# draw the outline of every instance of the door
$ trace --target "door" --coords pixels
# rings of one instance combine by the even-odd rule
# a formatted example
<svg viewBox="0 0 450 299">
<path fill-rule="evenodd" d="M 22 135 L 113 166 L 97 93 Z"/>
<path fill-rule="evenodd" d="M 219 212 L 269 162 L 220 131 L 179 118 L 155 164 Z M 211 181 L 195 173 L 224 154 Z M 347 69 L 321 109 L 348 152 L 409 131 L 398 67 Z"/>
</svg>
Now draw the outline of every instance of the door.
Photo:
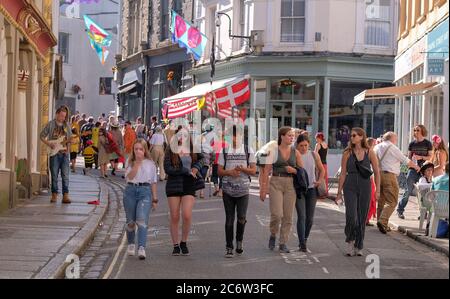
<svg viewBox="0 0 450 299">
<path fill-rule="evenodd" d="M 309 132 L 311 136 L 317 132 L 318 116 L 315 103 L 311 102 L 312 103 L 294 103 L 293 108 L 294 113 L 292 115 L 292 127 L 305 130 Z"/>
</svg>

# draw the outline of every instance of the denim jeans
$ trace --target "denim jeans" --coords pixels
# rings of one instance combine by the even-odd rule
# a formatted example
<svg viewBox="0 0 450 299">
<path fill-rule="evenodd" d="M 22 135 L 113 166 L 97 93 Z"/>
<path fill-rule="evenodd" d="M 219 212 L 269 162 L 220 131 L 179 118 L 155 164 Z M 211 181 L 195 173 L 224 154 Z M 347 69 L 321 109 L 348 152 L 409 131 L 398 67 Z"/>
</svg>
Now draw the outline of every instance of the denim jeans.
<svg viewBox="0 0 450 299">
<path fill-rule="evenodd" d="M 135 186 L 127 185 L 124 192 L 123 203 L 126 215 L 126 227 L 128 244 L 135 244 L 135 223 L 138 228 L 138 246 L 146 247 L 147 237 L 147 229 L 151 204 L 151 190 L 150 186 Z"/>
<path fill-rule="evenodd" d="M 410 169 L 408 170 L 407 179 L 407 189 L 403 195 L 398 205 L 397 211 L 399 214 L 403 214 L 403 213 L 411 195 L 412 195 L 414 188 L 414 184 L 418 182 L 420 178 L 420 174 L 415 170 L 414 169 Z"/>
<path fill-rule="evenodd" d="M 234 225 L 235 215 L 237 212 L 237 217 L 238 219 L 236 227 L 236 241 L 242 241 L 246 222 L 246 217 L 247 209 L 248 205 L 249 195 L 245 195 L 241 197 L 232 197 L 225 193 L 223 195 L 223 199 L 225 210 L 226 218 L 225 225 L 226 243 L 226 247 L 233 249 L 233 243 Z"/>
<path fill-rule="evenodd" d="M 304 244 L 309 236 L 311 228 L 313 224 L 314 213 L 317 200 L 317 195 L 316 188 L 309 188 L 306 193 L 303 193 L 301 197 L 296 199 L 297 223 L 297 232 L 299 240 L 299 245 Z"/>
<path fill-rule="evenodd" d="M 69 153 L 58 153 L 50 158 L 51 185 L 51 193 L 58 193 L 58 178 L 59 172 L 61 172 L 62 184 L 62 189 L 63 193 L 69 193 Z"/>
</svg>

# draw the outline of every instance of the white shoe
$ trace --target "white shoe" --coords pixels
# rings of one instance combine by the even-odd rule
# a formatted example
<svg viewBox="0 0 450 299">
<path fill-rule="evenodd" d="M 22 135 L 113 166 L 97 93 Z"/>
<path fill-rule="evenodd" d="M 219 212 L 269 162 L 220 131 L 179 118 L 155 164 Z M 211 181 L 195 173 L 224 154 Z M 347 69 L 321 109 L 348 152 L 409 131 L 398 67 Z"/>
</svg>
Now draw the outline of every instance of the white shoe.
<svg viewBox="0 0 450 299">
<path fill-rule="evenodd" d="M 146 254 L 145 249 L 144 247 L 140 246 L 138 250 L 138 256 L 140 260 L 144 260 L 146 258 Z"/>
<path fill-rule="evenodd" d="M 355 256 L 356 252 L 355 254 L 354 241 L 351 241 L 347 243 L 347 251 L 346 255 L 349 256 Z"/>
<path fill-rule="evenodd" d="M 135 245 L 133 244 L 129 244 L 127 248 L 127 252 L 128 256 L 134 256 L 135 254 Z"/>
<path fill-rule="evenodd" d="M 358 256 L 363 256 L 362 250 L 355 248 L 355 254 Z"/>
</svg>

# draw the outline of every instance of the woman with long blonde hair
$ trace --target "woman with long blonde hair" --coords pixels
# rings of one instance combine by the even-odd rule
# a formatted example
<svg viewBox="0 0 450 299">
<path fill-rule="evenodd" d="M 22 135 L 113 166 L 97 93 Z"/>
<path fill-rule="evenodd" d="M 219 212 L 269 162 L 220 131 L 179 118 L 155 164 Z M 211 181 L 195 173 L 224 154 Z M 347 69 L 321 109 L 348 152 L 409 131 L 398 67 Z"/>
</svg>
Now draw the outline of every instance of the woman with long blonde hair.
<svg viewBox="0 0 450 299">
<path fill-rule="evenodd" d="M 155 209 L 158 202 L 156 185 L 157 179 L 156 165 L 151 159 L 149 151 L 147 146 L 147 142 L 143 139 L 138 139 L 134 142 L 132 153 L 128 161 L 125 176 L 127 183 L 124 193 L 123 203 L 126 214 L 126 227 L 128 244 L 128 248 L 127 252 L 129 256 L 135 255 L 135 230 L 137 224 L 138 236 L 138 254 L 140 260 L 145 259 L 146 255 L 145 251 L 147 236 L 147 230 L 150 208 Z"/>
<path fill-rule="evenodd" d="M 342 200 L 342 189 L 344 193 L 346 212 L 346 224 L 345 229 L 346 241 L 348 245 L 347 256 L 353 256 L 355 255 L 362 256 L 363 243 L 366 223 L 371 197 L 371 190 L 372 188 L 370 178 L 372 174 L 371 168 L 375 177 L 376 193 L 377 202 L 380 196 L 380 176 L 377 157 L 368 144 L 366 133 L 363 129 L 356 127 L 351 129 L 351 141 L 343 154 L 341 164 L 341 174 L 339 180 L 338 192 L 336 200 L 338 202 Z"/>
<path fill-rule="evenodd" d="M 432 139 L 433 147 L 433 151 L 432 158 L 429 160 L 434 164 L 434 168 L 433 177 L 436 177 L 444 174 L 445 172 L 445 167 L 449 157 L 448 149 L 447 149 L 443 139 L 438 135 L 433 135 L 431 139 Z"/>
</svg>

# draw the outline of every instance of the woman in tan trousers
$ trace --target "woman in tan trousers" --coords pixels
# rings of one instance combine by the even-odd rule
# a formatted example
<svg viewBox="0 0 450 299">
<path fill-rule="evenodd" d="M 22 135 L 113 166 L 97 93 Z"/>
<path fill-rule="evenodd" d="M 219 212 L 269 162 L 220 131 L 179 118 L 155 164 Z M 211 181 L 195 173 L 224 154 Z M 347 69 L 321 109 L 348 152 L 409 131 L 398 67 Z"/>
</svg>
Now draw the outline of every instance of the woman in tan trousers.
<svg viewBox="0 0 450 299">
<path fill-rule="evenodd" d="M 165 180 L 166 175 L 164 169 L 164 162 L 165 148 L 164 150 L 165 137 L 160 126 L 156 126 L 155 132 L 152 136 L 149 142 L 150 144 L 150 148 L 151 156 L 156 165 L 158 166 L 159 170 L 159 176 L 161 181 Z"/>
<path fill-rule="evenodd" d="M 290 252 L 286 245 L 291 230 L 293 219 L 292 221 L 296 200 L 296 193 L 294 188 L 293 179 L 297 172 L 296 167 L 304 167 L 300 153 L 292 146 L 295 138 L 295 133 L 291 127 L 281 127 L 278 133 L 278 146 L 268 154 L 265 165 L 261 166 L 260 184 L 261 184 L 260 198 L 263 202 L 269 192 L 271 217 L 270 218 L 270 228 L 269 249 L 274 251 L 276 240 L 276 236 L 279 232 L 280 237 L 279 244 L 279 251 L 283 253 L 288 253 Z M 269 177 L 270 171 L 273 174 Z"/>
</svg>

